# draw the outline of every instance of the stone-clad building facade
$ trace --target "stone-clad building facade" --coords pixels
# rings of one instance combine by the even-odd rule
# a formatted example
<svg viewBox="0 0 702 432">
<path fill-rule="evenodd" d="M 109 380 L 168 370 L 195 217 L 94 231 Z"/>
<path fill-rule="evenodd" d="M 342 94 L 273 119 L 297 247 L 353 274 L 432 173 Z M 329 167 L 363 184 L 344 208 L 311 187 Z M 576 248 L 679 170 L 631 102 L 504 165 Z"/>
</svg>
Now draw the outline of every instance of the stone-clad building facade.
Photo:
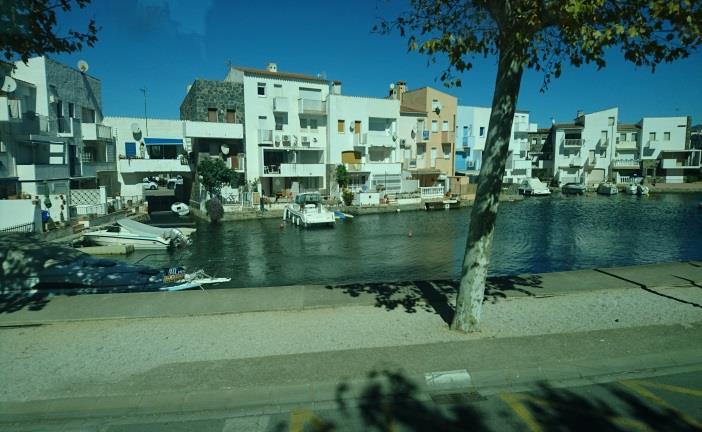
<svg viewBox="0 0 702 432">
<path fill-rule="evenodd" d="M 222 123 L 237 123 L 244 124 L 245 115 L 243 83 L 230 82 L 198 79 L 194 81 L 180 107 L 180 120 L 205 121 L 212 121 Z"/>
</svg>

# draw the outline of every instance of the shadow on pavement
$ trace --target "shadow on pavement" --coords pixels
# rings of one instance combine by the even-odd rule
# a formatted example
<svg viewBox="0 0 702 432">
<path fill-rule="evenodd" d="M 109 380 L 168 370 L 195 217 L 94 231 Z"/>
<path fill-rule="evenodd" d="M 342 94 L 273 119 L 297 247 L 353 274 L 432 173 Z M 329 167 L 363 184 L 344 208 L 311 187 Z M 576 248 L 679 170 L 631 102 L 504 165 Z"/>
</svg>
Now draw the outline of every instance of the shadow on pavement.
<svg viewBox="0 0 702 432">
<path fill-rule="evenodd" d="M 352 297 L 358 297 L 362 295 L 371 295 L 375 297 L 375 306 L 389 310 L 393 310 L 401 307 L 408 313 L 414 313 L 419 309 L 438 314 L 447 324 L 451 323 L 454 313 L 453 303 L 458 289 L 458 281 L 444 280 L 436 280 L 434 281 L 413 281 L 390 283 L 379 283 L 335 285 L 329 285 L 325 288 L 332 290 L 340 290 Z M 542 287 L 542 280 L 540 275 L 532 275 L 530 276 L 512 276 L 492 277 L 487 279 L 484 301 L 494 303 L 509 297 L 522 296 L 536 296 L 535 291 Z"/>
<path fill-rule="evenodd" d="M 616 384 L 607 386 L 601 396 L 594 396 L 588 391 L 585 396 L 568 389 L 558 389 L 545 384 L 528 393 L 504 393 L 483 404 L 487 399 L 481 396 L 471 398 L 467 388 L 465 393 L 421 395 L 418 386 L 400 372 L 384 370 L 369 372 L 366 382 L 357 397 L 350 394 L 350 386 L 343 381 L 336 389 L 335 407 L 327 411 L 311 413 L 299 425 L 281 421 L 273 429 L 279 431 L 296 430 L 313 431 L 358 430 L 381 431 L 481 431 L 522 430 L 545 431 L 674 431 L 700 431 L 695 420 L 673 409 L 650 405 L 632 394 L 618 388 Z"/>
<path fill-rule="evenodd" d="M 31 311 L 38 311 L 44 308 L 49 302 L 49 294 L 38 292 L 33 294 L 25 293 L 16 293 L 0 294 L 0 314 L 8 314 L 20 311 L 25 308 Z"/>
</svg>

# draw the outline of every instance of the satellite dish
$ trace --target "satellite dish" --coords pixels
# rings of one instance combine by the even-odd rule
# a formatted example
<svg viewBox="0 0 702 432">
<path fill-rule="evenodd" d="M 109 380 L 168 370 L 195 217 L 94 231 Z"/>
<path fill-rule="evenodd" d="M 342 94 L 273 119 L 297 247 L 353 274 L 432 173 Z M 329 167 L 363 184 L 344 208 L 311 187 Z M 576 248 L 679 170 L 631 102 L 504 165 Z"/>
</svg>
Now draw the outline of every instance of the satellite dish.
<svg viewBox="0 0 702 432">
<path fill-rule="evenodd" d="M 132 123 L 131 126 L 132 133 L 135 140 L 139 141 L 141 139 L 142 133 L 142 132 L 138 124 L 136 123 Z"/>
<path fill-rule="evenodd" d="M 0 86 L 0 90 L 7 93 L 10 93 L 16 90 L 17 86 L 17 84 L 15 80 L 9 76 L 5 76 L 2 80 L 2 84 Z"/>
<path fill-rule="evenodd" d="M 394 83 L 390 83 L 389 86 L 389 87 L 391 90 L 395 88 L 395 84 Z"/>
<path fill-rule="evenodd" d="M 85 73 L 88 71 L 89 67 L 88 63 L 84 60 L 83 61 L 82 59 L 77 62 L 77 67 L 81 73 Z"/>
<path fill-rule="evenodd" d="M 228 155 L 230 151 L 229 147 L 230 146 L 222 144 L 220 148 L 222 154 L 224 155 Z"/>
</svg>

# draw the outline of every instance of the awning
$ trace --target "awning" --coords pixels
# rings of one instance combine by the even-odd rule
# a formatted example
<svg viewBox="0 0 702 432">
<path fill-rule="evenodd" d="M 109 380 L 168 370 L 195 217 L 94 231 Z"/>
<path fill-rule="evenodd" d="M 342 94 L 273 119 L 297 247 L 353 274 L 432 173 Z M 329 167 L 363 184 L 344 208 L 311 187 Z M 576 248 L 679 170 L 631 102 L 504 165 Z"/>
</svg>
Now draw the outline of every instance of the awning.
<svg viewBox="0 0 702 432">
<path fill-rule="evenodd" d="M 178 138 L 144 138 L 145 145 L 183 145 L 183 140 Z"/>
</svg>

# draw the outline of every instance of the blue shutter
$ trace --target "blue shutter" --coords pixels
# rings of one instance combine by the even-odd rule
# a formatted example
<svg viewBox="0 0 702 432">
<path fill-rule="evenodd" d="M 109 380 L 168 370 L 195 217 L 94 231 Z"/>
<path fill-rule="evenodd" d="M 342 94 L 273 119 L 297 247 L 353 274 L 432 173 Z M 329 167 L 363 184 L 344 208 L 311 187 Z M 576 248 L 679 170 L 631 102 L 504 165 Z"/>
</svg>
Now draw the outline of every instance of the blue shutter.
<svg viewBox="0 0 702 432">
<path fill-rule="evenodd" d="M 136 156 L 136 143 L 134 142 L 125 142 L 125 148 L 126 156 L 128 157 L 132 156 L 132 157 Z"/>
</svg>

